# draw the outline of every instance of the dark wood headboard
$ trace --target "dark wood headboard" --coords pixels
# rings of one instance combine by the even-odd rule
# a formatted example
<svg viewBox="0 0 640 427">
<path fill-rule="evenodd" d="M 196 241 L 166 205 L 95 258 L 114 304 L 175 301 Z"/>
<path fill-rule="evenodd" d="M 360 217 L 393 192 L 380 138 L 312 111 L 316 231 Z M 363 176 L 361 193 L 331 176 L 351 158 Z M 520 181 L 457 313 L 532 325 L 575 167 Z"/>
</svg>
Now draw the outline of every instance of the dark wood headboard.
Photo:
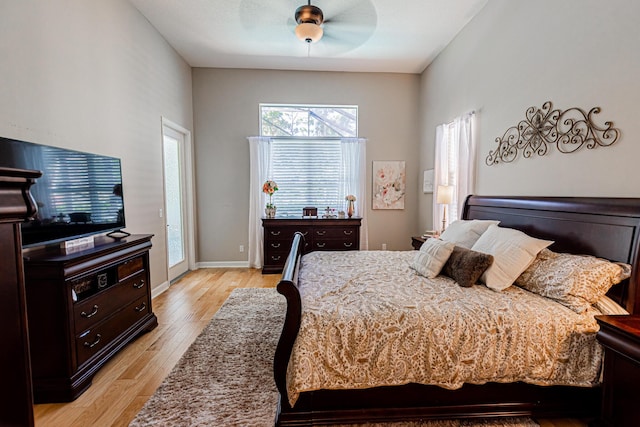
<svg viewBox="0 0 640 427">
<path fill-rule="evenodd" d="M 500 220 L 500 226 L 518 229 L 534 237 L 555 241 L 549 248 L 557 252 L 592 255 L 614 261 L 624 262 L 632 265 L 632 275 L 629 279 L 615 286 L 607 294 L 631 313 L 640 313 L 640 258 L 640 198 L 543 197 L 515 197 L 469 196 L 464 204 L 462 219 L 487 219 Z"/>
</svg>

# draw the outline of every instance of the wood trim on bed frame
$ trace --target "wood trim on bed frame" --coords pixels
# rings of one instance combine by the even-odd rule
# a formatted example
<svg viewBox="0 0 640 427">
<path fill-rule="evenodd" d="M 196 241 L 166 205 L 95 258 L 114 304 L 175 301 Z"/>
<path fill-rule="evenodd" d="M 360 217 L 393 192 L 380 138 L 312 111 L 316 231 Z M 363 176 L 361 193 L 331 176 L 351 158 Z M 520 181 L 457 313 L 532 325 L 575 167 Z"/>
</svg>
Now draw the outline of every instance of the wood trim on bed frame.
<svg viewBox="0 0 640 427">
<path fill-rule="evenodd" d="M 545 417 L 564 416 L 596 416 L 600 406 L 600 387 L 588 388 L 555 386 L 544 387 L 521 383 L 472 385 L 468 383 L 458 390 L 448 390 L 440 387 L 415 384 L 395 387 L 381 387 L 359 390 L 322 390 L 302 393 L 293 408 L 289 405 L 286 387 L 286 372 L 293 346 L 299 330 L 301 317 L 301 300 L 297 286 L 298 272 L 304 239 L 303 234 L 296 234 L 277 290 L 287 298 L 287 309 L 285 321 L 274 359 L 274 377 L 280 395 L 276 419 L 277 426 L 292 426 L 385 421 L 403 421 L 432 418 L 532 415 Z M 471 196 L 466 199 L 462 219 L 498 219 L 501 226 L 519 229 L 532 236 L 556 241 L 550 248 L 555 251 L 592 255 L 631 264 L 633 268 L 631 278 L 613 288 L 608 294 L 632 313 L 640 312 L 639 270 L 640 242 L 640 199 L 632 198 L 486 197 L 482 196 Z"/>
</svg>

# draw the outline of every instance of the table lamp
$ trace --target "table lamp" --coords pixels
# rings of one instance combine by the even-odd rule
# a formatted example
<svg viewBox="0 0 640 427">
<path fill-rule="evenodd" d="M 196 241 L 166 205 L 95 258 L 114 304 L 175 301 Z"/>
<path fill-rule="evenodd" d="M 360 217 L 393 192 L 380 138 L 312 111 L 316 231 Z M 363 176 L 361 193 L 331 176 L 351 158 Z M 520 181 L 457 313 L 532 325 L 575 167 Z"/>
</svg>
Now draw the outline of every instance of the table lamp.
<svg viewBox="0 0 640 427">
<path fill-rule="evenodd" d="M 453 194 L 453 186 L 443 185 L 439 185 L 437 189 L 436 202 L 444 205 L 443 211 L 442 228 L 442 232 L 444 232 L 446 227 L 446 221 L 447 205 L 452 202 Z"/>
</svg>

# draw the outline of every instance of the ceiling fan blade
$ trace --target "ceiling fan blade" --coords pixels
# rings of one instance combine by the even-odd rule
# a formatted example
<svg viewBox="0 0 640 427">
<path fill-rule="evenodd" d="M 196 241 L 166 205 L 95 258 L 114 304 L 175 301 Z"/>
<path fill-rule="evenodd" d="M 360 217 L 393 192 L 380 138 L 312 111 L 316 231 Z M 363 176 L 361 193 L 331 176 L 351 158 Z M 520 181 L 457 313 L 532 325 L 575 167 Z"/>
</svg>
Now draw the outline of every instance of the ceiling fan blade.
<svg viewBox="0 0 640 427">
<path fill-rule="evenodd" d="M 241 0 L 239 6 L 238 11 L 243 27 L 249 31 L 259 33 L 266 28 L 274 28 L 278 27 L 282 28 L 286 24 L 288 19 L 293 19 L 295 8 L 291 9 L 293 4 L 297 4 L 297 0 L 282 1 L 276 2 L 267 2 L 263 0 Z"/>
<path fill-rule="evenodd" d="M 354 0 L 347 2 L 339 2 L 339 4 L 332 3 L 326 6 L 326 11 L 323 9 L 325 17 L 325 23 L 346 23 L 356 25 L 366 25 L 375 27 L 377 24 L 377 14 L 375 8 L 370 0 Z"/>
</svg>

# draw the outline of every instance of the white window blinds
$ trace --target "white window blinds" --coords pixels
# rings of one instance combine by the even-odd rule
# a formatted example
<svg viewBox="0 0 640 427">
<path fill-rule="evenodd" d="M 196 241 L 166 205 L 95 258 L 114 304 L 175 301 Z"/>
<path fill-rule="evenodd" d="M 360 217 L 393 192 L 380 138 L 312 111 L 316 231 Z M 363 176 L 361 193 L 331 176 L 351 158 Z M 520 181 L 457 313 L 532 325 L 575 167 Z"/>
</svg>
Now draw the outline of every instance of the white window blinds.
<svg viewBox="0 0 640 427">
<path fill-rule="evenodd" d="M 279 215 L 300 216 L 302 212 L 303 207 L 310 206 L 318 207 L 319 212 L 326 207 L 339 208 L 344 204 L 344 195 L 341 195 L 343 171 L 342 152 L 339 140 L 321 139 L 273 139 L 271 146 L 271 178 L 277 182 L 279 187 L 287 190 L 277 192 L 274 196 L 273 203 L 277 206 Z"/>
</svg>

